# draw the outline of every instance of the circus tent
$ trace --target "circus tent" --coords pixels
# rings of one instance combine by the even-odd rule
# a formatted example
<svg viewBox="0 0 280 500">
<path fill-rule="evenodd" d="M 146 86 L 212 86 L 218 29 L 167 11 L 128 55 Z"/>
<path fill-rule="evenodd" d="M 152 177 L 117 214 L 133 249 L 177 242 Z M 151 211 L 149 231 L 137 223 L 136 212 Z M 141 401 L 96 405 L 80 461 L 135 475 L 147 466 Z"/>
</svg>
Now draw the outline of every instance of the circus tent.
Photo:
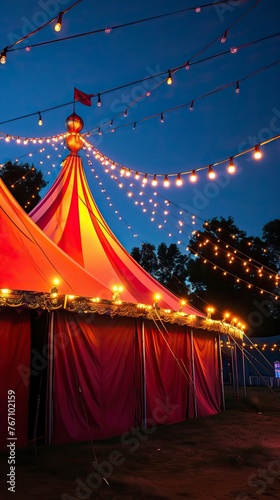
<svg viewBox="0 0 280 500">
<path fill-rule="evenodd" d="M 0 182 L 0 236 L 2 241 L 0 259 L 2 272 L 0 280 L 0 325 L 1 345 L 6 354 L 5 361 L 1 363 L 2 379 L 7 381 L 0 389 L 1 409 L 0 419 L 3 424 L 7 415 L 5 404 L 8 389 L 15 390 L 19 413 L 23 415 L 18 428 L 18 444 L 24 446 L 31 439 L 37 439 L 37 429 L 41 427 L 45 442 L 55 443 L 105 438 L 125 433 L 138 426 L 145 429 L 150 425 L 174 423 L 189 417 L 210 415 L 223 409 L 223 398 L 219 334 L 227 332 L 228 326 L 205 317 L 203 313 L 187 305 L 180 305 L 179 299 L 147 274 L 130 256 L 117 240 L 100 213 L 89 190 L 78 151 L 83 145 L 79 130 L 71 128 L 67 142 L 70 152 L 56 181 L 44 198 L 31 213 L 32 221 L 18 205 L 4 186 Z M 77 124 L 77 118 L 72 116 L 67 122 L 69 130 L 71 120 Z M 154 293 L 160 293 L 160 299 L 154 300 Z M 232 327 L 232 334 L 239 335 L 238 331 Z M 41 382 L 45 376 L 45 386 Z"/>
</svg>

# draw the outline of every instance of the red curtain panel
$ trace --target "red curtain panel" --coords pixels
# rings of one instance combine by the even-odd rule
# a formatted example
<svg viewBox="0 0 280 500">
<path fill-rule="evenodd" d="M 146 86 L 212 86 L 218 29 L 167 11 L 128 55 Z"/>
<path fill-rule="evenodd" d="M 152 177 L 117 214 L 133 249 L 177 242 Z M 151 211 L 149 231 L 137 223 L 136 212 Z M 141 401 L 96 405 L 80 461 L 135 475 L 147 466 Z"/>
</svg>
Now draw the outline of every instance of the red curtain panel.
<svg viewBox="0 0 280 500">
<path fill-rule="evenodd" d="M 64 312 L 58 312 L 55 317 L 54 333 L 54 443 L 95 439 L 101 439 L 121 434 L 135 424 L 135 398 L 137 392 L 135 388 L 135 320 L 124 318 L 113 318 L 106 316 L 91 315 L 83 317 Z"/>
<path fill-rule="evenodd" d="M 30 316 L 29 311 L 23 310 L 3 309 L 0 313 L 0 343 L 1 347 L 0 368 L 0 427 L 1 431 L 0 436 L 0 451 L 7 451 L 8 437 L 14 437 L 8 435 L 8 391 L 14 391 L 15 403 L 15 426 L 16 448 L 26 446 L 28 442 L 28 405 L 29 391 L 31 338 L 30 329 Z M 9 410 L 12 412 L 14 406 L 10 406 Z M 13 396 L 10 401 L 13 403 Z"/>
<path fill-rule="evenodd" d="M 146 397 L 147 401 L 146 410 L 147 419 L 154 420 L 156 424 L 165 424 L 179 422 L 183 420 L 187 416 L 193 417 L 193 399 L 191 369 L 190 335 L 186 328 L 175 325 L 166 324 L 165 328 L 161 323 L 145 322 L 145 346 L 146 378 Z"/>
<path fill-rule="evenodd" d="M 217 336 L 212 333 L 194 331 L 194 356 L 195 374 L 196 396 L 198 417 L 214 414 L 221 411 L 221 386 L 219 372 L 219 370 Z"/>
</svg>

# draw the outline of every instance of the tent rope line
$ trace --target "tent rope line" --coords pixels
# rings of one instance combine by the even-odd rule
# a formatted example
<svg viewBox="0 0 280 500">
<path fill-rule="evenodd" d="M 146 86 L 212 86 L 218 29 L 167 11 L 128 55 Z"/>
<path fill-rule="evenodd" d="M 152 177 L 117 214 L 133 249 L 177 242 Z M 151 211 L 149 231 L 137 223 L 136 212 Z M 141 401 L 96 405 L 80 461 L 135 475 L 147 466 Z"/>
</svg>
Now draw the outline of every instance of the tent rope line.
<svg viewBox="0 0 280 500">
<path fill-rule="evenodd" d="M 265 386 L 265 387 L 269 388 L 272 393 L 279 402 L 280 400 L 280 394 L 278 397 L 278 395 L 268 384 L 264 377 L 259 371 L 258 369 L 254 364 L 249 358 L 247 355 L 247 354 L 243 349 L 243 353 L 248 362 L 251 364 L 258 374 L 263 381 Z M 234 344 L 238 347 L 241 353 L 242 353 L 242 346 L 232 337 L 230 333 L 228 333 L 229 337 L 233 340 Z"/>
<path fill-rule="evenodd" d="M 271 367 L 267 367 L 251 353 L 249 352 L 251 351 L 247 351 L 247 355 L 249 355 L 255 362 L 259 363 L 260 366 L 266 370 L 271 370 L 271 375 L 272 377 L 274 372 L 273 372 Z M 230 357 L 226 350 L 226 347 L 224 347 L 222 351 L 225 356 L 230 358 Z"/>
<path fill-rule="evenodd" d="M 251 344 L 258 352 L 270 366 L 273 370 L 274 368 L 272 364 L 258 348 L 258 347 L 254 345 L 253 341 L 244 333 L 244 336 L 249 343 L 251 343 Z"/>
<path fill-rule="evenodd" d="M 163 339 L 173 358 L 175 363 L 178 367 L 187 381 L 189 382 L 190 381 L 192 385 L 194 390 L 195 390 L 194 382 L 192 377 L 188 371 L 185 365 L 185 363 L 183 363 L 183 368 L 179 362 L 179 361 L 174 352 L 170 346 L 164 335 L 157 322 L 155 317 L 152 317 L 153 321 L 160 334 Z M 156 315 L 161 323 L 162 325 L 162 322 L 160 318 L 157 313 L 157 311 L 155 308 Z M 186 371 L 188 373 L 185 373 L 185 369 Z M 170 335 L 168 331 L 168 335 Z"/>
</svg>

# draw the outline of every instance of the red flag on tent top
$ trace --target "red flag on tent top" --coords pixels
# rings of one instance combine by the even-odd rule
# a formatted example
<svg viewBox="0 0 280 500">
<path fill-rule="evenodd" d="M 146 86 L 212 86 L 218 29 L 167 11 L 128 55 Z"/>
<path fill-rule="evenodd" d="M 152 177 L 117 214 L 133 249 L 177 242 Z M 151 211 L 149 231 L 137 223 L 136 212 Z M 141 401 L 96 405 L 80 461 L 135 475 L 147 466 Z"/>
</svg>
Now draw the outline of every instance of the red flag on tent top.
<svg viewBox="0 0 280 500">
<path fill-rule="evenodd" d="M 82 104 L 87 105 L 85 106 L 90 106 L 92 105 L 91 100 L 91 94 L 87 94 L 78 89 L 74 87 L 74 101 L 78 101 Z"/>
</svg>

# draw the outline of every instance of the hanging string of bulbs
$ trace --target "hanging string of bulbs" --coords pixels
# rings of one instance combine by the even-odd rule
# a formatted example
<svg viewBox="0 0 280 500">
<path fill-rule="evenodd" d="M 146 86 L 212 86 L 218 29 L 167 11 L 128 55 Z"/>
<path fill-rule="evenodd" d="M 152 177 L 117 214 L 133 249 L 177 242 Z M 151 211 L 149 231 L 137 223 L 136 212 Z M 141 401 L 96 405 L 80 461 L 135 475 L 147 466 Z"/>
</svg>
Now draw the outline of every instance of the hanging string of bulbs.
<svg viewBox="0 0 280 500">
<path fill-rule="evenodd" d="M 203 255 L 199 253 L 188 245 L 185 249 L 191 253 L 196 257 L 200 257 L 204 264 L 208 264 L 212 266 L 213 270 L 219 270 L 225 277 L 228 276 L 233 277 L 236 283 L 246 285 L 248 289 L 256 289 L 262 294 L 266 294 L 274 297 L 275 301 L 279 299 L 279 295 L 274 291 L 272 292 L 264 287 L 262 287 L 242 277 L 238 274 L 231 272 Z M 123 183 L 121 187 L 126 190 L 129 198 L 133 198 L 136 205 L 147 215 L 149 215 L 149 208 L 146 207 L 144 202 L 131 195 L 131 190 L 132 184 L 128 190 Z M 155 205 L 154 203 L 152 214 L 154 216 L 155 214 L 162 219 L 163 223 L 158 225 L 159 229 L 167 230 L 166 219 L 167 212 L 165 207 L 164 214 L 164 218 L 158 211 L 154 209 Z M 169 224 L 179 230 L 180 236 L 184 235 L 190 238 L 190 237 L 181 226 L 190 226 L 179 221 L 178 220 L 179 226 L 176 226 L 169 221 Z M 274 272 L 274 275 L 270 275 L 269 278 L 275 278 L 275 286 L 278 287 L 280 283 L 280 276 Z M 111 173 L 111 178 L 115 180 L 118 184 L 120 188 L 118 177 Z M 244 271 L 248 273 L 251 269 L 247 267 L 247 263 L 245 261 L 242 263 L 246 264 Z M 263 270 L 260 270 L 256 277 L 261 278 L 263 275 Z M 99 181 L 99 185 L 102 187 L 102 191 L 106 192 L 101 181 Z M 234 258 L 231 254 L 231 258 L 228 262 L 232 264 Z M 177 244 L 186 244 L 186 242 L 182 241 L 177 241 Z M 106 173 L 110 173 L 108 168 L 104 168 Z M 154 223 L 155 217 L 153 217 L 149 220 Z M 119 210 L 115 210 L 115 214 L 119 214 Z M 122 216 L 118 215 L 119 220 L 122 220 Z M 97 174 L 95 178 L 99 178 Z M 160 205 L 156 202 L 156 206 Z M 134 236 L 138 237 L 138 233 Z M 146 193 L 141 192 L 142 195 Z"/>
<path fill-rule="evenodd" d="M 63 15 L 69 11 L 79 3 L 83 0 L 77 0 L 76 2 L 67 8 L 60 12 L 59 11 L 58 17 L 56 16 L 42 25 L 27 34 L 10 45 L 5 47 L 1 52 L 0 57 L 0 64 L 6 64 L 7 58 L 7 53 L 20 49 L 17 46 L 26 40 L 30 38 L 49 25 L 54 23 L 54 29 L 56 32 L 60 32 L 62 28 L 62 19 Z M 29 51 L 31 47 L 30 46 L 25 48 L 26 51 Z"/>
<path fill-rule="evenodd" d="M 5 53 L 5 59 L 7 53 L 20 50 L 25 50 L 29 52 L 32 48 L 58 43 L 82 37 L 104 33 L 109 34 L 112 32 L 126 27 L 138 25 L 144 23 L 177 15 L 193 11 L 194 13 L 199 13 L 203 10 L 225 4 L 244 3 L 248 2 L 250 0 L 220 0 L 198 6 L 191 7 L 163 14 L 156 15 L 151 17 L 138 20 L 113 26 L 85 32 L 63 37 L 53 40 L 49 40 L 32 44 L 27 47 L 18 47 L 19 44 L 32 36 L 54 22 L 55 20 L 54 30 L 57 32 L 61 31 L 62 27 L 62 16 L 76 5 L 83 0 L 79 0 L 67 9 L 59 13 L 58 17 L 56 17 L 47 22 L 20 39 L 13 44 L 3 49 L 2 53 Z M 6 64 L 6 58 L 5 61 L 1 63 Z"/>
<path fill-rule="evenodd" d="M 156 88 L 166 81 L 169 75 L 169 71 L 170 71 L 171 75 L 180 70 L 184 69 L 188 69 L 193 65 L 200 64 L 219 57 L 230 54 L 234 54 L 239 50 L 251 47 L 251 46 L 280 36 L 280 32 L 251 41 L 236 47 L 231 48 L 227 50 L 204 58 L 193 62 L 189 64 L 184 63 L 172 69 L 173 70 L 166 70 L 153 75 L 148 76 L 135 81 L 129 82 L 122 85 L 92 94 L 88 94 L 89 97 L 97 97 L 97 106 L 101 107 L 102 103 L 101 96 L 115 92 L 144 82 L 153 80 L 161 77 L 164 79 L 154 87 Z M 71 100 L 66 103 L 62 103 L 54 106 L 9 119 L 1 121 L 0 124 L 1 125 L 28 118 L 35 116 L 39 116 L 38 125 L 42 125 L 43 123 L 42 114 L 75 104 L 76 101 Z M 100 130 L 107 125 L 113 126 L 114 119 L 121 115 L 132 106 L 146 97 L 148 93 L 146 93 L 134 101 L 122 112 L 118 114 L 114 118 L 109 120 L 100 126 Z M 95 127 L 92 132 L 96 131 L 100 134 L 99 127 Z M 149 96 L 152 92 L 148 92 Z M 91 134 L 90 130 L 87 134 Z"/>
<path fill-rule="evenodd" d="M 235 87 L 235 93 L 240 94 L 240 84 L 253 77 L 280 64 L 280 58 L 272 63 L 261 68 L 237 80 L 222 85 L 215 89 L 190 100 L 186 103 L 179 105 L 145 117 L 139 120 L 120 125 L 113 126 L 114 119 L 110 119 L 105 123 L 91 130 L 87 135 L 93 135 L 95 134 L 102 135 L 102 131 L 101 129 L 109 125 L 112 133 L 119 129 L 130 127 L 135 131 L 137 124 L 146 122 L 152 119 L 159 118 L 161 123 L 164 123 L 164 116 L 171 113 L 188 107 L 190 111 L 194 111 L 194 103 L 223 91 L 231 87 Z M 166 80 L 167 85 L 171 85 L 173 81 L 170 69 L 169 71 L 169 75 Z M 122 114 L 126 118 L 128 115 L 128 108 L 126 108 L 124 112 L 119 114 L 118 116 Z M 101 106 L 100 96 L 97 105 Z M 128 107 L 132 107 L 136 104 L 134 102 Z M 143 96 L 137 100 L 143 99 Z"/>
<path fill-rule="evenodd" d="M 228 163 L 227 168 L 227 172 L 233 175 L 236 171 L 236 167 L 234 160 L 249 153 L 253 153 L 253 158 L 256 160 L 260 160 L 263 155 L 261 148 L 266 145 L 280 139 L 280 135 L 276 135 L 271 138 L 261 142 L 236 154 L 218 161 L 206 166 L 202 166 L 195 169 L 182 171 L 178 174 L 172 173 L 155 174 L 151 173 L 146 173 L 142 171 L 137 171 L 121 164 L 110 158 L 105 155 L 91 144 L 88 140 L 84 138 L 84 143 L 88 150 L 93 152 L 96 160 L 105 165 L 110 165 L 110 169 L 119 171 L 120 177 L 127 177 L 134 176 L 135 179 L 140 181 L 143 187 L 149 183 L 155 187 L 159 184 L 159 178 L 163 178 L 163 187 L 170 187 L 170 179 L 175 178 L 175 183 L 173 184 L 179 187 L 183 185 L 184 178 L 186 175 L 191 183 L 195 183 L 198 178 L 198 172 L 207 170 L 209 180 L 214 180 L 216 177 L 215 167 Z"/>
<path fill-rule="evenodd" d="M 135 179 L 140 181 L 143 187 L 149 183 L 154 187 L 158 186 L 159 179 L 163 177 L 163 187 L 170 187 L 170 179 L 175 178 L 175 185 L 179 187 L 183 185 L 184 178 L 186 175 L 191 183 L 195 183 L 198 178 L 198 172 L 207 170 L 209 180 L 214 180 L 216 177 L 215 167 L 228 163 L 226 171 L 230 174 L 236 173 L 236 166 L 234 160 L 249 153 L 253 153 L 253 158 L 258 161 L 264 156 L 261 148 L 271 143 L 280 139 L 280 134 L 270 138 L 231 156 L 217 161 L 209 165 L 205 165 L 197 168 L 183 171 L 177 174 L 173 173 L 165 173 L 161 174 L 149 173 L 142 171 L 137 171 L 131 168 L 125 166 L 105 155 L 97 148 L 84 136 L 81 136 L 85 149 L 92 152 L 96 160 L 105 165 L 110 166 L 111 170 L 115 170 L 119 173 L 120 177 L 127 177 L 134 176 Z M 0 140 L 7 142 L 14 141 L 18 144 L 22 144 L 26 145 L 30 143 L 35 144 L 38 142 L 40 144 L 44 143 L 57 142 L 66 138 L 69 134 L 69 132 L 53 136 L 36 138 L 32 138 L 15 136 L 11 136 L 7 134 L 0 134 Z"/>
</svg>

